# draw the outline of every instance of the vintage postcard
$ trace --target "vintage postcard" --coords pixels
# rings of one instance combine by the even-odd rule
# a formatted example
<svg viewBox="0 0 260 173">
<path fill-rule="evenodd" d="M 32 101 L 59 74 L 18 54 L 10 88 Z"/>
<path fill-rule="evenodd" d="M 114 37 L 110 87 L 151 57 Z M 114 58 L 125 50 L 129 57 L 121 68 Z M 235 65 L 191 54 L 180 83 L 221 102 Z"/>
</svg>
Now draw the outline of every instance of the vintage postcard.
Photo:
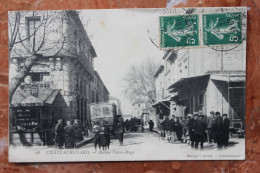
<svg viewBox="0 0 260 173">
<path fill-rule="evenodd" d="M 213 8 L 132 9 L 73 10 L 55 11 L 10 11 L 8 16 L 9 52 L 9 162 L 60 162 L 93 161 L 141 161 L 170 160 L 245 160 L 245 114 L 246 46 L 247 7 L 234 7 L 222 8 Z"/>
</svg>

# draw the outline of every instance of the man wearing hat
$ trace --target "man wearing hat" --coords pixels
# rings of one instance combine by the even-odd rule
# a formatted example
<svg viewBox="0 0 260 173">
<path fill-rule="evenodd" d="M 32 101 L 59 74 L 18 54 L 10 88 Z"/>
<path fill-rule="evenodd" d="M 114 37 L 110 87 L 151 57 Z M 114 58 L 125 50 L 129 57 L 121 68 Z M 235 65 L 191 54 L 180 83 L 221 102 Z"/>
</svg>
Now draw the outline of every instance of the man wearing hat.
<svg viewBox="0 0 260 173">
<path fill-rule="evenodd" d="M 213 126 L 213 130 L 215 137 L 215 141 L 217 144 L 218 148 L 222 148 L 223 142 L 222 138 L 223 124 L 223 120 L 221 116 L 220 117 L 220 112 L 216 112 L 215 115 L 215 122 Z"/>
<path fill-rule="evenodd" d="M 228 146 L 229 134 L 229 129 L 230 121 L 228 117 L 227 119 L 227 114 L 223 114 L 223 129 L 222 134 L 223 144 L 226 148 Z"/>
<path fill-rule="evenodd" d="M 194 117 L 190 118 L 187 127 L 188 125 L 190 140 L 192 149 L 194 147 L 194 143 L 196 139 L 195 138 L 194 129 L 195 125 L 198 115 L 196 114 L 194 114 Z"/>
<path fill-rule="evenodd" d="M 198 148 L 198 144 L 200 143 L 200 146 L 202 150 L 205 137 L 204 139 L 205 135 L 206 123 L 204 121 L 204 116 L 202 115 L 200 115 L 198 119 L 195 122 L 194 132 L 195 136 L 195 148 Z"/>
<path fill-rule="evenodd" d="M 211 143 L 213 138 L 212 128 L 214 119 L 214 111 L 211 111 L 210 114 L 209 118 L 208 116 L 206 121 L 207 127 L 207 135 L 208 143 Z"/>
</svg>

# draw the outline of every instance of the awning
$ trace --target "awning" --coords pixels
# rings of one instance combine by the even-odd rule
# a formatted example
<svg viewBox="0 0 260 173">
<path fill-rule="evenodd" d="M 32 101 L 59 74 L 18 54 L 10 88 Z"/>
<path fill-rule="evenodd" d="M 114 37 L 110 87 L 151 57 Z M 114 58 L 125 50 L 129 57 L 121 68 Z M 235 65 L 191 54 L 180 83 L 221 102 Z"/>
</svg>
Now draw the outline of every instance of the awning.
<svg viewBox="0 0 260 173">
<path fill-rule="evenodd" d="M 210 78 L 212 79 L 210 80 L 214 80 L 228 82 L 245 82 L 245 74 L 212 74 Z"/>
<path fill-rule="evenodd" d="M 211 74 L 207 74 L 205 75 L 197 76 L 185 78 L 183 78 L 176 82 L 171 85 L 168 89 L 168 90 L 172 90 L 169 92 L 173 93 L 171 92 L 177 92 L 181 89 L 188 88 L 192 88 L 193 90 L 195 86 L 197 89 L 202 88 L 204 88 L 206 84 L 207 85 L 210 75 Z"/>
<path fill-rule="evenodd" d="M 170 98 L 166 99 L 159 101 L 155 102 L 157 103 L 152 104 L 153 107 L 160 105 L 164 105 L 167 106 L 170 102 Z"/>
<path fill-rule="evenodd" d="M 176 92 L 174 92 L 170 99 L 171 101 L 175 101 L 178 100 L 178 93 Z"/>
<path fill-rule="evenodd" d="M 33 104 L 31 103 L 39 104 L 43 103 L 43 101 L 39 99 L 38 98 L 31 95 L 32 96 L 29 96 L 22 100 L 21 104 Z"/>
<path fill-rule="evenodd" d="M 45 101 L 45 103 L 52 104 L 58 94 L 60 90 L 56 89 L 54 91 L 53 89 L 52 95 L 51 93 L 50 97 L 48 97 Z"/>
<path fill-rule="evenodd" d="M 51 89 L 47 87 L 43 87 L 43 88 L 40 87 L 36 89 L 38 90 L 34 89 L 37 94 L 32 95 L 31 93 L 31 89 L 22 89 L 18 88 L 14 94 L 12 100 L 11 106 L 16 107 L 25 107 L 38 106 L 51 105 L 57 96 L 60 90 L 58 89 Z"/>
<path fill-rule="evenodd" d="M 194 95 L 198 95 L 206 89 L 209 81 L 210 75 L 211 74 L 205 74 L 207 75 L 203 75 L 186 78 L 183 78 L 171 85 L 168 89 L 170 93 L 178 92 L 178 96 L 174 96 L 170 99 L 174 101 L 178 100 L 182 100 L 189 97 Z"/>
</svg>

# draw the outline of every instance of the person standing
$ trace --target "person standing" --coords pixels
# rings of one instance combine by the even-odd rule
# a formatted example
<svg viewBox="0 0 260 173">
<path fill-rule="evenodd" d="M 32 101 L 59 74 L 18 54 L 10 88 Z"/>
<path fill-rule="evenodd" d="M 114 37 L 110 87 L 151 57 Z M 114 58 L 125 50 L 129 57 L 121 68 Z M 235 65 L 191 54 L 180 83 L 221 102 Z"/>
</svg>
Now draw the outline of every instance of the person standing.
<svg viewBox="0 0 260 173">
<path fill-rule="evenodd" d="M 55 137 L 56 145 L 60 150 L 63 146 L 64 142 L 64 131 L 63 120 L 61 119 L 59 119 L 58 122 L 55 127 Z"/>
<path fill-rule="evenodd" d="M 101 124 L 100 126 L 99 122 L 94 122 L 93 129 L 93 137 L 94 135 L 93 139 L 95 150 L 96 150 L 97 146 L 98 144 L 100 149 L 100 138 Z"/>
<path fill-rule="evenodd" d="M 107 141 L 107 146 L 109 149 L 110 141 L 110 129 L 107 122 L 105 120 L 104 123 L 104 130 Z"/>
<path fill-rule="evenodd" d="M 64 128 L 64 132 L 65 144 L 65 148 L 74 148 L 74 134 L 72 126 L 70 123 L 70 121 L 67 121 L 67 123 L 65 127 Z"/>
<path fill-rule="evenodd" d="M 207 123 L 207 135 L 208 143 L 211 143 L 213 139 L 212 126 L 213 126 L 214 116 L 214 112 L 212 111 L 211 110 L 210 115 L 211 116 L 207 117 L 206 125 Z"/>
<path fill-rule="evenodd" d="M 141 119 L 141 132 L 144 133 L 144 121 L 145 120 Z"/>
<path fill-rule="evenodd" d="M 75 138 L 75 142 L 77 142 L 83 140 L 83 136 L 82 132 L 83 132 L 81 127 L 80 124 L 79 124 L 77 119 L 74 119 L 74 122 L 72 126 L 74 133 Z"/>
<path fill-rule="evenodd" d="M 127 131 L 128 132 L 130 127 L 130 123 L 128 119 L 125 121 L 126 132 Z"/>
<path fill-rule="evenodd" d="M 119 139 L 119 142 L 122 147 L 123 144 L 123 136 L 125 131 L 124 130 L 124 123 L 122 118 L 120 116 L 119 121 L 117 125 L 117 131 Z"/>
<path fill-rule="evenodd" d="M 176 124 L 175 119 L 175 115 L 172 115 L 172 119 L 170 120 L 171 122 L 171 130 L 170 128 L 171 134 L 171 143 L 175 143 L 173 142 L 177 141 L 176 129 L 175 122 Z"/>
<path fill-rule="evenodd" d="M 172 141 L 171 140 L 171 136 L 172 124 L 171 120 L 169 120 L 169 119 L 166 115 L 165 117 L 164 126 L 166 134 L 165 136 L 166 136 L 168 142 Z"/>
<path fill-rule="evenodd" d="M 165 132 L 165 120 L 160 120 L 160 128 L 162 139 L 165 139 L 165 135 L 166 137 Z"/>
<path fill-rule="evenodd" d="M 153 133 L 154 123 L 151 119 L 149 122 L 149 129 L 151 133 L 152 131 Z"/>
<path fill-rule="evenodd" d="M 181 141 L 182 143 L 182 125 L 181 125 L 179 117 L 176 116 L 175 118 L 175 122 L 176 134 L 178 141 Z"/>
<path fill-rule="evenodd" d="M 184 142 L 187 143 L 188 129 L 188 123 L 190 116 L 186 116 L 185 118 L 184 116 L 183 123 L 183 130 L 182 128 L 183 132 Z"/>
<path fill-rule="evenodd" d="M 205 134 L 206 124 L 204 120 L 204 116 L 202 115 L 200 115 L 199 120 L 198 118 L 195 122 L 194 131 L 194 133 L 196 137 L 195 138 L 195 148 L 199 148 L 198 147 L 199 142 L 200 144 L 201 149 L 203 149 L 203 145 L 205 137 Z"/>
<path fill-rule="evenodd" d="M 194 146 L 195 138 L 194 129 L 196 120 L 198 115 L 196 114 L 194 114 L 194 117 L 192 117 L 189 119 L 188 126 L 190 138 L 191 145 L 192 149 Z"/>
<path fill-rule="evenodd" d="M 223 122 L 223 120 L 221 116 L 220 117 L 220 112 L 216 112 L 215 114 L 215 118 L 213 128 L 214 133 L 215 137 L 215 141 L 217 144 L 218 148 L 222 148 L 223 143 L 222 138 Z"/>
<path fill-rule="evenodd" d="M 230 121 L 228 117 L 227 119 L 227 114 L 223 114 L 223 129 L 222 134 L 223 144 L 226 148 L 228 146 L 229 136 L 229 129 Z"/>
</svg>

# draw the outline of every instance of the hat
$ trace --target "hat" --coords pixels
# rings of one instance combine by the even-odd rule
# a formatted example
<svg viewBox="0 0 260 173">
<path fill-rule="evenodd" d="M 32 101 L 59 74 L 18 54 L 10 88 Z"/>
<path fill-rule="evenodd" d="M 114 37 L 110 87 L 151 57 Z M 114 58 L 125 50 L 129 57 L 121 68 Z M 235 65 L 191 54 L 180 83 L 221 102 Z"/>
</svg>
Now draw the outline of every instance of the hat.
<svg viewBox="0 0 260 173">
<path fill-rule="evenodd" d="M 215 112 L 215 115 L 220 115 L 220 112 Z"/>
<path fill-rule="evenodd" d="M 210 114 L 214 114 L 214 111 L 211 111 Z"/>
<path fill-rule="evenodd" d="M 191 114 L 187 114 L 187 117 L 191 117 L 192 115 Z"/>
<path fill-rule="evenodd" d="M 222 116 L 226 116 L 227 118 L 227 114 L 223 114 Z"/>
</svg>

